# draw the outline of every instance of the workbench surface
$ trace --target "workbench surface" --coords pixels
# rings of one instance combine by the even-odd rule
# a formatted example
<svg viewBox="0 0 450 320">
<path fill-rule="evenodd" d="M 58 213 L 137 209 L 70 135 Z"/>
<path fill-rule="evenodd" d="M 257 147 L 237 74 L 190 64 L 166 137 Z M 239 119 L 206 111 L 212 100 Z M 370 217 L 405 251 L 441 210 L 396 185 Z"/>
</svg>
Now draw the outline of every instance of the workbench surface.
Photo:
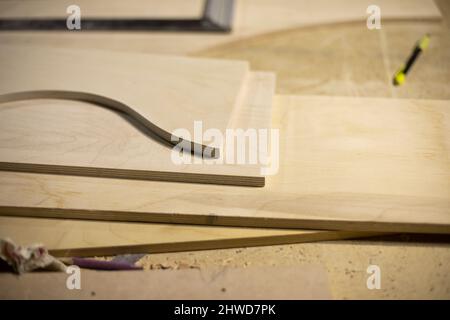
<svg viewBox="0 0 450 320">
<path fill-rule="evenodd" d="M 450 1 L 437 1 L 444 16 L 444 23 L 434 21 L 382 21 L 382 30 L 370 31 L 355 23 L 303 28 L 272 33 L 198 52 L 193 56 L 242 59 L 250 61 L 252 70 L 269 70 L 277 73 L 277 94 L 322 95 L 434 99 L 450 99 L 450 32 L 448 16 L 450 9 Z M 390 299 L 401 298 L 450 299 L 450 240 L 449 236 L 417 235 L 396 235 L 362 240 L 336 241 L 260 247 L 146 255 L 139 262 L 146 269 L 233 266 L 237 267 L 258 266 L 291 266 L 322 263 L 326 266 L 333 298 L 344 299 L 386 298 Z M 417 61 L 403 86 L 395 89 L 391 84 L 393 74 L 405 60 L 417 40 L 425 33 L 431 33 L 430 47 Z M 45 32 L 18 34 L 7 32 L 0 35 L 0 41 L 43 44 L 48 40 L 55 46 L 55 36 Z M 381 290 L 368 290 L 366 285 L 368 265 L 378 265 L 381 269 Z M 85 47 L 106 48 L 111 38 L 105 37 L 105 42 L 93 41 L 87 34 Z M 122 42 L 127 51 L 131 50 L 125 36 L 112 39 Z M 136 51 L 145 51 L 145 45 L 138 45 Z M 82 43 L 82 35 L 77 35 L 76 42 Z"/>
</svg>

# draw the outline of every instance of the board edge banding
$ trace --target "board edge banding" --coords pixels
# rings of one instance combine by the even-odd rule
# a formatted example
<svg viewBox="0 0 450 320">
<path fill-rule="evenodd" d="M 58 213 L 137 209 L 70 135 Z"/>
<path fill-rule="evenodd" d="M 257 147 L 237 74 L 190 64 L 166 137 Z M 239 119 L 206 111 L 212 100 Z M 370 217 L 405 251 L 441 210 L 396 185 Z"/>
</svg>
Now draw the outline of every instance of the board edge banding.
<svg viewBox="0 0 450 320">
<path fill-rule="evenodd" d="M 0 162 L 0 171 L 4 171 L 45 174 L 52 174 L 74 176 L 80 176 L 106 178 L 157 181 L 172 182 L 193 183 L 236 186 L 255 187 L 265 187 L 265 176 L 244 176 L 226 175 L 208 174 L 162 171 L 137 170 L 125 169 L 104 168 L 98 167 L 94 168 L 77 166 L 52 165 L 25 163 L 7 162 Z"/>
<path fill-rule="evenodd" d="M 0 216 L 27 217 L 53 218 L 62 219 L 74 219 L 108 221 L 135 222 L 163 223 L 184 224 L 217 226 L 232 227 L 248 227 L 267 228 L 317 230 L 340 231 L 373 232 L 391 233 L 396 232 L 443 234 L 450 234 L 450 224 L 424 223 L 369 221 L 334 220 L 318 219 L 314 220 L 281 218 L 254 217 L 223 216 L 212 214 L 203 216 L 192 214 L 175 213 L 169 214 L 165 213 L 149 212 L 118 211 L 110 210 L 66 209 L 47 207 L 6 206 L 0 205 Z"/>
<path fill-rule="evenodd" d="M 63 175 L 144 180 L 222 185 L 230 185 L 250 187 L 265 187 L 265 177 L 258 172 L 252 173 L 254 165 L 248 173 L 236 168 L 245 165 L 235 164 L 236 170 L 231 168 L 223 171 L 219 170 L 200 170 L 191 165 L 181 170 L 176 168 L 172 169 L 154 167 L 118 168 L 113 164 L 104 163 L 98 166 L 84 165 L 83 162 L 77 163 L 59 163 L 36 161 L 27 161 L 11 158 L 0 162 L 0 170 L 14 172 L 26 172 L 42 174 L 54 174 Z M 146 134 L 150 140 L 157 140 L 161 143 L 165 144 L 169 151 L 176 142 L 168 142 L 155 133 L 155 128 L 149 129 L 152 123 L 125 104 L 98 94 L 66 90 L 36 90 L 2 94 L 0 98 L 0 103 L 6 103 L 26 100 L 53 99 L 58 100 L 77 101 L 96 104 L 100 108 L 106 105 L 106 108 L 111 109 L 140 130 L 146 130 Z M 247 81 L 251 83 L 245 90 L 245 99 L 241 103 L 240 113 L 247 115 L 257 109 L 272 109 L 272 99 L 268 100 L 268 94 L 263 95 L 264 99 L 261 100 L 261 91 L 266 89 L 265 84 L 270 87 L 274 86 L 275 81 L 273 75 L 267 72 L 252 72 Z M 215 159 L 220 154 L 220 149 L 208 146 L 200 152 L 206 155 L 205 159 Z M 198 152 L 200 148 L 195 145 L 191 145 L 191 149 Z M 190 152 L 189 148 L 185 151 L 187 144 L 183 143 L 183 152 Z M 246 126 L 251 124 L 244 121 L 241 125 Z M 259 96 L 257 103 L 253 100 Z M 260 123 L 256 124 L 252 125 L 262 126 Z M 194 157 L 199 155 L 190 153 Z M 266 112 L 263 117 L 268 117 Z M 142 124 L 145 128 L 139 128 Z M 207 154 L 213 156 L 208 158 Z M 263 106 L 259 105 L 264 101 Z"/>
<path fill-rule="evenodd" d="M 257 236 L 225 239 L 199 240 L 195 240 L 183 242 L 144 244 L 113 246 L 104 246 L 85 248 L 49 249 L 49 253 L 57 257 L 69 257 L 73 256 L 84 257 L 106 255 L 129 254 L 139 254 L 145 252 L 154 253 L 164 253 L 207 250 L 239 248 L 242 247 L 257 247 L 271 245 L 277 245 L 305 243 L 320 241 L 327 241 L 353 239 L 368 238 L 383 235 L 386 233 L 346 232 L 348 231 L 324 231 L 314 232 L 314 230 L 307 234 L 301 234 L 300 232 L 305 230 L 299 229 L 299 233 L 294 234 L 263 236 Z"/>
</svg>

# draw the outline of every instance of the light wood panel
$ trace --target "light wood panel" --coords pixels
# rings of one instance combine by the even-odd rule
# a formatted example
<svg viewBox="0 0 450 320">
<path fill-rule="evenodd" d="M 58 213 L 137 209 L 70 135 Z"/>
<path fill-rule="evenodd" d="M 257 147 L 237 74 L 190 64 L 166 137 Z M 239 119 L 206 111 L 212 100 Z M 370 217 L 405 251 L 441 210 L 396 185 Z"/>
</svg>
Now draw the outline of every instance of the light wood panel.
<svg viewBox="0 0 450 320">
<path fill-rule="evenodd" d="M 399 232 L 450 233 L 449 116 L 449 101 L 313 97 L 277 96 L 273 126 L 280 129 L 280 169 L 277 175 L 267 179 L 266 187 L 262 189 L 166 183 L 146 181 L 128 181 L 7 173 L 2 173 L 0 179 L 1 213 L 11 215 L 135 221 L 193 223 L 199 224 L 366 231 Z"/>
<path fill-rule="evenodd" d="M 25 245 L 33 243 L 43 243 L 52 255 L 60 257 L 107 255 L 137 253 L 155 253 L 179 251 L 187 251 L 211 249 L 254 246 L 308 242 L 366 237 L 378 235 L 373 233 L 334 231 L 299 230 L 220 227 L 166 224 L 112 222 L 15 217 L 0 217 L 0 238 L 11 238 L 16 244 Z"/>
<path fill-rule="evenodd" d="M 207 165 L 197 156 L 189 156 L 190 164 L 177 164 L 172 161 L 172 145 L 159 138 L 131 118 L 84 101 L 34 99 L 29 101 L 4 102 L 0 107 L 0 168 L 4 170 L 64 174 L 186 182 L 259 186 L 263 186 L 265 179 L 260 173 L 260 164 L 235 164 L 222 161 L 226 156 L 225 149 L 220 153 L 220 164 Z M 272 101 L 275 84 L 274 74 L 263 72 L 250 72 L 241 88 L 244 92 L 237 106 L 226 116 L 220 112 L 214 115 L 229 123 L 225 125 L 230 128 L 253 129 L 270 128 Z M 167 107 L 159 106 L 164 117 L 180 118 L 185 115 L 175 113 Z M 200 113 L 214 114 L 216 108 L 212 107 L 210 112 L 201 109 Z M 209 129 L 207 120 L 202 126 L 203 130 Z M 206 100 L 197 108 L 206 108 Z M 170 84 L 166 84 L 169 91 L 174 89 Z M 209 99 L 209 93 L 205 92 L 204 98 Z M 212 106 L 217 102 L 210 100 L 209 105 Z M 205 84 L 207 92 L 210 86 Z M 79 98 L 77 93 L 73 98 Z"/>
<path fill-rule="evenodd" d="M 366 30 L 366 20 L 369 15 L 365 12 L 368 6 L 374 4 L 372 0 L 276 0 L 236 0 L 232 34 L 224 35 L 209 35 L 194 33 L 181 33 L 109 32 L 70 32 L 48 33 L 22 32 L 0 32 L 0 43 L 29 43 L 76 48 L 96 48 L 156 53 L 187 55 L 219 45 L 261 34 L 294 28 L 353 21 L 359 21 L 364 29 L 368 32 L 378 32 Z M 378 0 L 376 4 L 382 9 L 382 22 L 391 19 L 430 19 L 437 20 L 441 19 L 441 15 L 433 0 Z"/>
<path fill-rule="evenodd" d="M 229 268 L 225 267 L 208 270 L 191 269 L 179 270 L 127 271 L 115 271 L 101 272 L 90 270 L 81 270 L 81 290 L 68 290 L 66 284 L 68 275 L 62 272 L 44 272 L 24 274 L 19 277 L 6 273 L 0 274 L 0 299 L 150 299 L 154 300 L 163 299 L 197 300 L 214 299 L 226 300 L 231 299 L 331 299 L 325 268 L 320 265 L 304 265 L 296 268 L 285 267 L 271 268 Z"/>
<path fill-rule="evenodd" d="M 76 2 L 69 0 L 23 0 L 19 1 L 13 0 L 0 0 L 0 18 L 62 18 L 68 16 L 67 7 L 74 4 L 80 7 L 81 11 L 82 17 L 109 18 L 135 18 L 140 17 L 165 19 L 170 18 L 200 18 L 203 12 L 204 0 L 168 0 L 164 1 L 154 0 L 129 0 L 125 3 L 122 1 L 112 0 L 77 0 Z"/>
<path fill-rule="evenodd" d="M 172 134 L 175 129 L 182 128 L 194 133 L 194 121 L 201 120 L 205 128 L 215 128 L 224 132 L 230 122 L 230 116 L 238 105 L 240 97 L 245 93 L 242 89 L 248 73 L 248 63 L 240 61 L 227 61 L 194 59 L 182 57 L 152 56 L 140 54 L 125 54 L 102 51 L 69 50 L 20 46 L 2 46 L 0 48 L 0 101 L 31 99 L 36 97 L 40 98 L 65 97 L 67 92 L 72 93 L 68 98 L 98 103 L 126 113 L 164 140 L 171 143 Z M 201 146 L 206 147 L 201 138 L 192 135 L 179 137 Z"/>
</svg>

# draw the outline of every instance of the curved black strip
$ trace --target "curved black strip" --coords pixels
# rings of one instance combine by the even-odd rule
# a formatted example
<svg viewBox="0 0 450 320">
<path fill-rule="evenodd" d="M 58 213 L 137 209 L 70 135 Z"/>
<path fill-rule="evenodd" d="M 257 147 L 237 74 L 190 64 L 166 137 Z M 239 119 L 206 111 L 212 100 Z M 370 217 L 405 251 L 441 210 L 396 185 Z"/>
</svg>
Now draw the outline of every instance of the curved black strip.
<svg viewBox="0 0 450 320">
<path fill-rule="evenodd" d="M 177 18 L 171 19 L 137 19 L 117 18 L 113 19 L 103 18 L 81 18 L 81 30 L 73 30 L 76 31 L 110 31 L 165 31 L 169 32 L 173 31 L 180 32 L 230 32 L 233 13 L 233 8 L 234 0 L 206 0 L 202 18 L 182 19 Z M 67 31 L 66 19 L 39 18 L 35 19 L 17 18 L 10 18 L 6 19 L 0 19 L 0 31 L 21 31 L 26 30 Z"/>
<path fill-rule="evenodd" d="M 123 113 L 135 120 L 170 145 L 175 146 L 183 141 L 183 150 L 199 156 L 210 158 L 218 157 L 219 153 L 219 149 L 203 145 L 190 141 L 184 140 L 183 138 L 175 136 L 156 125 L 127 105 L 121 102 L 101 95 L 89 93 L 73 91 L 47 90 L 41 90 L 37 91 L 29 91 L 17 92 L 0 95 L 0 103 L 37 99 L 56 99 L 82 101 L 100 105 L 118 112 Z"/>
<path fill-rule="evenodd" d="M 73 30 L 76 31 L 119 31 L 123 30 L 134 31 L 154 31 L 199 32 L 225 32 L 229 31 L 209 21 L 201 19 L 114 19 L 92 18 L 83 18 L 81 24 L 81 30 Z M 0 30 L 17 31 L 31 30 L 60 31 L 67 31 L 66 19 L 20 19 L 4 19 L 0 20 Z"/>
</svg>

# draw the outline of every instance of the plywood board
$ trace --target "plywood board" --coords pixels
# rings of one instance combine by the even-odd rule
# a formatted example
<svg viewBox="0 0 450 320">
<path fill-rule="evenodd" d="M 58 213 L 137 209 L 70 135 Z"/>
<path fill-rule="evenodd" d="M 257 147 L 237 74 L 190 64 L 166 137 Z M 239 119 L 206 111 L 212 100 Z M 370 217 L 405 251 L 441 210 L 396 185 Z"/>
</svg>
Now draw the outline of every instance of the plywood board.
<svg viewBox="0 0 450 320">
<path fill-rule="evenodd" d="M 194 135 L 194 121 L 202 120 L 204 128 L 215 128 L 224 132 L 228 125 L 234 108 L 238 106 L 240 96 L 245 93 L 242 89 L 245 83 L 248 70 L 248 63 L 241 61 L 225 61 L 179 57 L 155 56 L 140 54 L 125 54 L 102 51 L 92 51 L 57 49 L 20 46 L 2 46 L 0 48 L 0 102 L 23 100 L 37 98 L 58 98 L 93 102 L 125 113 L 167 142 L 175 144 L 172 140 L 172 133 L 179 128 L 187 129 L 191 135 L 179 137 L 198 145 L 206 147 L 201 138 Z"/>
<path fill-rule="evenodd" d="M 370 0 L 343 0 L 339 1 L 327 0 L 236 0 L 232 31 L 229 35 L 209 35 L 194 33 L 167 33 L 155 32 L 145 33 L 141 32 L 135 33 L 76 32 L 44 33 L 37 34 L 33 32 L 0 32 L 0 42 L 5 43 L 29 43 L 76 48 L 96 48 L 155 53 L 185 54 L 193 54 L 199 51 L 254 36 L 288 29 L 354 21 L 361 22 L 361 28 L 366 29 L 366 21 L 369 15 L 366 11 L 368 6 L 375 4 Z M 440 20 L 441 15 L 433 0 L 378 0 L 376 4 L 382 9 L 382 21 L 394 19 Z M 376 30 L 367 30 L 367 32 L 376 32 Z M 161 7 L 166 7 L 165 2 Z"/>
<path fill-rule="evenodd" d="M 193 223 L 198 224 L 365 231 L 394 232 L 450 233 L 450 167 L 449 163 L 450 137 L 450 101 L 361 98 L 277 96 L 274 111 L 273 128 L 280 128 L 280 166 L 278 174 L 267 179 L 266 187 L 262 189 L 166 183 L 147 181 L 120 181 L 116 180 L 2 173 L 0 179 L 1 214 L 14 215 L 132 221 Z"/>
<path fill-rule="evenodd" d="M 132 118 L 105 108 L 100 108 L 96 105 L 82 101 L 33 99 L 23 101 L 5 102 L 0 107 L 0 168 L 4 170 L 126 178 L 187 182 L 225 184 L 255 186 L 263 186 L 265 178 L 260 174 L 260 165 L 226 163 L 210 165 L 205 164 L 196 156 L 189 156 L 189 163 L 177 164 L 172 159 L 172 145 L 166 143 L 144 128 Z M 227 127 L 231 128 L 254 129 L 270 128 L 272 102 L 275 84 L 274 74 L 263 72 L 249 72 L 242 89 L 244 93 L 240 103 L 229 112 Z M 160 113 L 177 118 L 173 112 L 163 107 Z M 207 130 L 206 122 L 202 124 L 203 130 Z M 226 154 L 222 151 L 221 158 L 225 159 Z M 207 92 L 203 98 L 209 98 Z"/>
<path fill-rule="evenodd" d="M 233 299 L 330 299 L 331 295 L 329 290 L 326 269 L 319 264 L 316 265 L 305 265 L 294 268 L 287 267 L 267 268 L 229 268 L 225 267 L 211 270 L 188 269 L 182 270 L 122 271 L 113 271 L 103 272 L 88 270 L 81 270 L 81 290 L 68 290 L 66 284 L 68 275 L 64 273 L 54 273 L 42 272 L 25 274 L 19 277 L 11 274 L 0 274 L 0 299 L 150 299 L 154 300 L 163 299 L 197 300 L 214 299 L 224 300 Z"/>
<path fill-rule="evenodd" d="M 135 253 L 154 253 L 184 251 L 281 244 L 368 237 L 378 234 L 370 233 L 335 231 L 297 230 L 254 228 L 245 228 L 202 226 L 167 224 L 137 223 L 93 221 L 15 217 L 0 217 L 0 238 L 11 238 L 16 244 L 25 245 L 36 243 L 43 243 L 52 255 L 60 257 L 85 256 L 98 256 Z"/>
</svg>

